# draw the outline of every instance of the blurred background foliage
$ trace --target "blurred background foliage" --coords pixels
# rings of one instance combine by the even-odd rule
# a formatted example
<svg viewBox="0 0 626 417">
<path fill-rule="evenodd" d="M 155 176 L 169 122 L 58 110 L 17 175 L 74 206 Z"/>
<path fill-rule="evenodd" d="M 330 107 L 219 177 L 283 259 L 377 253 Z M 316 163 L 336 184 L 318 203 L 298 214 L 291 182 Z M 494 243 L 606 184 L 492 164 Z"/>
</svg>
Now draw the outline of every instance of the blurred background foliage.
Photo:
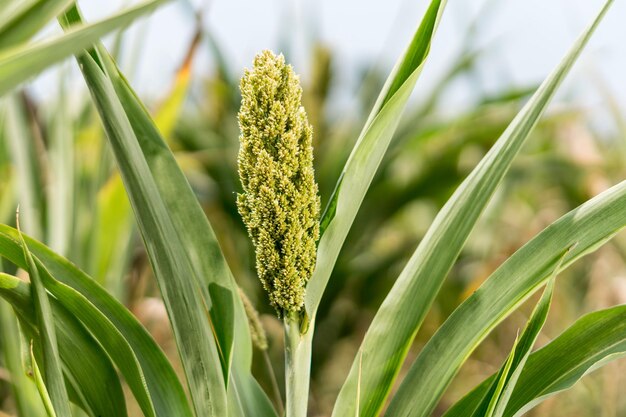
<svg viewBox="0 0 626 417">
<path fill-rule="evenodd" d="M 312 401 L 315 416 L 327 416 L 372 316 L 441 206 L 507 126 L 536 85 L 506 87 L 494 94 L 475 89 L 474 106 L 457 112 L 442 108 L 441 98 L 461 79 L 480 79 L 481 50 L 472 45 L 472 25 L 467 30 L 467 46 L 434 85 L 420 89 L 409 108 L 363 204 L 334 271 L 320 309 L 314 343 Z M 68 87 L 74 74 L 66 64 L 58 73 L 58 93 L 44 96 L 33 94 L 29 86 L 5 100 L 0 121 L 0 221 L 14 225 L 16 204 L 21 206 L 23 229 L 73 261 L 130 307 L 175 362 L 176 350 L 160 298 L 121 182 L 95 112 L 85 90 L 77 91 Z M 419 334 L 410 355 L 414 355 L 449 314 L 503 261 L 526 241 L 564 213 L 626 177 L 626 124 L 613 96 L 597 82 L 599 92 L 614 111 L 608 117 L 617 129 L 599 129 L 590 121 L 587 108 L 564 99 L 543 118 L 477 227 Z M 254 371 L 269 393 L 281 382 L 283 331 L 255 276 L 253 250 L 236 209 L 235 197 L 240 188 L 236 168 L 238 144 L 237 114 L 239 103 L 238 81 L 243 69 L 230 67 L 219 41 L 215 39 L 200 18 L 195 19 L 196 32 L 163 97 L 148 104 L 157 124 L 169 142 L 214 227 L 238 283 L 259 311 L 270 344 L 266 351 L 255 350 Z M 310 68 L 301 68 L 305 107 L 314 126 L 316 174 L 324 206 L 386 74 L 376 61 L 363 65 L 356 88 L 347 92 L 355 104 L 349 115 L 337 113 L 335 90 L 347 88 L 336 81 L 337 57 L 333 47 L 318 40 L 308 52 Z M 621 236 L 561 274 L 549 320 L 539 343 L 543 344 L 586 312 L 626 302 L 626 240 Z M 615 417 L 626 416 L 626 399 L 618 390 L 626 384 L 626 363 L 622 360 L 591 375 L 569 392 L 549 400 L 528 414 L 535 416 L 561 415 Z M 498 327 L 469 360 L 442 402 L 438 413 L 499 367 L 512 346 L 514 336 L 525 322 L 534 299 Z M 25 405 L 14 404 L 7 381 L 18 377 L 9 371 L 21 355 L 13 350 L 9 334 L 18 337 L 16 325 L 4 302 L 0 301 L 0 410 L 12 414 Z M 141 43 L 119 35 L 113 42 L 115 54 L 134 57 L 121 63 L 131 68 L 141 55 Z M 191 72 L 193 59 L 202 48 L 210 53 L 214 67 L 209 73 Z M 282 48 L 289 61 L 289 47 Z"/>
</svg>

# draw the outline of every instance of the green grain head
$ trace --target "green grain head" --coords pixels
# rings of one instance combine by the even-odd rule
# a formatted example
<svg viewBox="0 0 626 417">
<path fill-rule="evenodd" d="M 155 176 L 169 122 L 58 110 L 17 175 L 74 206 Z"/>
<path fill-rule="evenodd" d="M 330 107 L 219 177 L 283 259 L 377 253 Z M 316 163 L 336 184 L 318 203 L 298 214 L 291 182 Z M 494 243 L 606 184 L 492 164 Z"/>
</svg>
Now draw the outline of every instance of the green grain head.
<svg viewBox="0 0 626 417">
<path fill-rule="evenodd" d="M 237 200 L 239 210 L 256 250 L 256 266 L 259 277 L 269 295 L 270 301 L 281 315 L 300 311 L 304 304 L 305 286 L 313 271 L 316 260 L 316 242 L 319 237 L 319 224 L 320 204 L 317 185 L 314 178 L 312 140 L 312 130 L 301 102 L 302 90 L 297 76 L 281 55 L 276 56 L 271 51 L 263 51 L 255 57 L 253 69 L 246 71 L 241 81 L 242 105 L 238 116 L 241 133 L 238 160 L 240 177 L 243 189 Z"/>
</svg>

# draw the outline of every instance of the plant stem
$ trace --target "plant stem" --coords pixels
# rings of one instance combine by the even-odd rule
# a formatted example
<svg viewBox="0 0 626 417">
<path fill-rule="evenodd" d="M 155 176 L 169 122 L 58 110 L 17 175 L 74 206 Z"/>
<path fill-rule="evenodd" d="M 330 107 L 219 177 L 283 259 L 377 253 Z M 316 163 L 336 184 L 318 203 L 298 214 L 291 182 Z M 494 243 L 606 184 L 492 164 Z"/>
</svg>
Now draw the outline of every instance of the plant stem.
<svg viewBox="0 0 626 417">
<path fill-rule="evenodd" d="M 310 327 L 305 334 L 301 334 L 300 327 L 300 321 L 297 315 L 290 315 L 285 317 L 285 351 L 286 403 L 286 417 L 307 417 L 308 396 L 310 375 L 311 353 L 311 346 L 313 330 Z"/>
</svg>

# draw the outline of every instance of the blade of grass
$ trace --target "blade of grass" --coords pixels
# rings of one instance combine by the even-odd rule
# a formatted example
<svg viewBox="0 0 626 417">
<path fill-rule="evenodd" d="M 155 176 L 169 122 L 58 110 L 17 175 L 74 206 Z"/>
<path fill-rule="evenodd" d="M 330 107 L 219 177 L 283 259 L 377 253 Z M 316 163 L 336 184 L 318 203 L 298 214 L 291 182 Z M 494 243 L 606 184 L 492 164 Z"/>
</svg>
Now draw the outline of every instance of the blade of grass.
<svg viewBox="0 0 626 417">
<path fill-rule="evenodd" d="M 6 93 L 51 65 L 63 59 L 88 47 L 100 38 L 110 32 L 128 25 L 141 16 L 152 11 L 162 4 L 167 0 L 149 0 L 128 9 L 98 22 L 74 28 L 63 35 L 46 41 L 41 41 L 31 45 L 23 45 L 7 50 L 0 50 L 0 97 Z"/>
<path fill-rule="evenodd" d="M 58 102 L 54 107 L 54 113 L 51 117 L 48 148 L 48 161 L 50 169 L 49 181 L 47 185 L 47 241 L 52 249 L 59 254 L 66 255 L 71 241 L 74 212 L 74 154 L 72 122 L 68 115 L 65 76 L 65 72 L 61 76 Z"/>
<path fill-rule="evenodd" d="M 240 365 L 235 372 L 245 372 L 236 379 L 246 385 L 235 389 L 240 393 L 249 386 L 252 349 L 243 307 L 239 298 L 236 285 L 217 242 L 215 235 L 190 186 L 143 105 L 136 96 L 103 47 L 99 46 L 91 54 L 79 57 L 88 85 L 95 89 L 104 72 L 114 90 L 121 108 L 117 114 L 101 107 L 101 115 L 107 125 L 112 119 L 121 118 L 117 121 L 128 127 L 128 121 L 123 121 L 125 117 L 134 121 L 131 127 L 134 136 L 128 132 L 116 146 L 122 144 L 126 149 L 117 153 L 118 163 L 123 174 L 130 175 L 138 169 L 142 170 L 141 184 L 126 184 L 131 201 L 135 200 L 135 212 L 139 220 L 139 226 L 147 242 L 163 245 L 163 235 L 159 236 L 159 230 L 142 224 L 141 217 L 145 215 L 145 210 L 158 210 L 158 219 L 176 231 L 168 235 L 168 239 L 178 241 L 176 262 L 187 265 L 193 273 L 180 275 L 179 279 L 191 282 L 198 287 L 185 296 L 198 299 L 205 304 L 211 320 L 216 321 L 230 316 L 230 312 L 220 310 L 220 303 L 212 303 L 210 289 L 214 284 L 229 292 L 234 301 L 234 332 L 219 330 L 215 333 L 219 349 L 224 383 L 228 382 L 229 370 L 234 355 Z M 265 396 L 263 403 L 247 405 L 260 411 L 268 409 L 269 402 Z M 77 13 L 67 17 L 71 23 L 81 21 Z M 157 280 L 171 279 L 172 275 L 157 273 Z M 166 262 L 166 260 L 154 256 L 151 262 Z M 128 157 L 136 158 L 137 165 L 129 164 Z M 195 367 L 197 362 L 188 357 L 187 362 Z M 208 382 L 215 383 L 220 378 L 208 378 Z M 188 321 L 188 314 L 182 314 L 181 320 Z M 206 389 L 198 385 L 197 390 L 202 393 Z M 90 57 L 97 57 L 97 62 L 89 62 Z M 118 140 L 109 135 L 112 143 Z M 212 369 L 206 368 L 204 372 L 212 372 Z M 231 392 L 228 384 L 229 395 L 237 395 Z M 255 394 L 249 398 L 261 398 Z M 150 171 L 145 171 L 145 163 Z M 203 339 L 206 344 L 210 339 Z"/>
<path fill-rule="evenodd" d="M 33 344 L 31 340 L 30 353 L 31 361 L 33 372 L 33 378 L 40 394 L 41 399 L 47 414 L 50 417 L 57 417 L 52 401 L 47 389 L 42 375 L 34 355 Z"/>
<path fill-rule="evenodd" d="M 515 357 L 515 349 L 519 340 L 516 338 L 513 349 L 511 352 L 493 384 L 491 392 L 483 399 L 486 400 L 486 410 L 474 414 L 473 417 L 493 417 L 493 414 L 498 401 L 504 390 L 508 376 L 511 371 L 512 364 Z"/>
<path fill-rule="evenodd" d="M 145 378 L 136 355 L 127 341 L 120 332 L 106 317 L 103 313 L 98 310 L 83 296 L 77 291 L 68 286 L 61 283 L 52 277 L 43 265 L 38 265 L 47 290 L 72 314 L 76 316 L 90 331 L 102 346 L 120 370 L 134 394 L 145 416 L 156 416 L 156 412 L 145 383 Z"/>
<path fill-rule="evenodd" d="M 532 350 L 540 331 L 545 323 L 550 306 L 554 287 L 554 277 L 552 277 L 546 285 L 543 296 L 532 315 L 519 343 L 519 349 L 514 350 L 514 360 L 513 365 L 506 380 L 506 385 L 498 399 L 491 417 L 502 417 L 505 409 L 509 401 L 514 388 L 517 384 L 520 375 Z M 555 271 L 559 269 L 561 265 L 558 265 Z"/>
<path fill-rule="evenodd" d="M 90 416 L 115 416 L 123 417 L 127 416 L 123 390 L 117 373 L 107 354 L 100 345 L 73 315 L 52 298 L 51 305 L 55 319 L 55 325 L 66 384 L 70 399 L 88 412 Z M 34 341 L 35 352 L 38 363 L 42 363 L 43 359 L 40 337 L 30 293 L 30 285 L 12 276 L 0 273 L 0 296 L 10 302 L 20 322 L 20 327 L 25 339 Z M 31 370 L 32 366 L 28 353 L 25 352 L 25 368 Z"/>
<path fill-rule="evenodd" d="M 0 20 L 0 50 L 7 48 L 26 41 L 42 29 L 47 24 L 64 10 L 71 5 L 72 0 L 38 0 L 34 2 L 23 1 L 17 8 L 13 9 L 10 14 L 4 15 L 2 20 Z"/>
<path fill-rule="evenodd" d="M 612 308 L 591 313 L 578 320 L 562 334 L 541 349 L 531 354 L 521 373 L 515 388 L 502 417 L 520 416 L 547 399 L 571 387 L 584 376 L 609 363 L 626 355 L 626 306 L 617 306 Z M 444 417 L 462 417 L 479 402 L 494 377 L 492 376 L 479 385 L 448 410 Z"/>
<path fill-rule="evenodd" d="M 90 264 L 88 271 L 92 277 L 119 299 L 125 299 L 123 278 L 125 269 L 131 258 L 131 243 L 134 232 L 134 226 L 132 210 L 120 177 L 116 172 L 98 192 L 96 198 L 96 206 L 94 215 L 95 233 L 92 239 Z"/>
<path fill-rule="evenodd" d="M 302 363 L 297 364 L 301 373 L 297 378 L 303 381 L 299 390 L 303 392 L 308 391 L 308 382 L 310 370 L 310 352 L 316 312 L 340 251 L 369 186 L 398 125 L 404 108 L 418 79 L 429 52 L 431 42 L 446 4 L 445 0 L 432 0 L 410 44 L 390 75 L 345 165 L 321 220 L 321 237 L 318 245 L 317 260 L 314 272 L 306 287 L 305 304 L 305 317 L 300 326 L 304 334 L 299 344 L 292 346 L 292 357 L 301 359 Z M 354 383 L 350 392 L 345 394 L 349 407 L 340 407 L 342 415 L 354 415 L 355 392 L 356 384 Z"/>
<path fill-rule="evenodd" d="M 39 167 L 35 153 L 32 138 L 28 129 L 23 109 L 20 101 L 15 94 L 6 98 L 3 109 L 0 109 L 0 138 L 7 143 L 2 144 L 8 147 L 17 181 L 12 178 L 4 178 L 4 187 L 0 187 L 1 204 L 0 213 L 1 218 L 6 221 L 14 214 L 16 197 L 28 208 L 24 217 L 26 230 L 38 235 L 42 232 L 41 216 L 42 202 L 38 191 L 42 189 L 39 180 Z M 12 375 L 11 386 L 19 417 L 41 417 L 46 413 L 36 386 L 31 379 L 27 378 L 22 363 L 21 346 L 22 340 L 17 322 L 9 306 L 3 301 L 0 307 L 0 332 L 8 339 L 13 339 L 17 343 L 4 343 L 0 349 L 4 354 L 5 363 Z M 4 265 L 0 261 L 0 271 L 4 270 Z"/>
<path fill-rule="evenodd" d="M 144 378 L 137 381 L 128 381 L 132 388 L 144 383 L 150 395 L 157 417 L 167 417 L 174 416 L 189 417 L 193 416 L 188 404 L 183 388 L 170 363 L 156 343 L 141 324 L 137 320 L 122 304 L 110 295 L 92 279 L 77 268 L 67 260 L 55 254 L 43 244 L 24 236 L 31 251 L 45 269 L 44 286 L 52 281 L 45 278 L 49 275 L 68 287 L 70 287 L 89 301 L 82 301 L 78 294 L 73 295 L 85 306 L 73 307 L 78 316 L 83 316 L 79 309 L 84 308 L 90 318 L 94 313 L 89 312 L 91 305 L 105 316 L 108 321 L 118 330 L 125 341 L 130 345 L 140 365 Z M 19 267 L 26 265 L 24 256 L 18 243 L 19 238 L 15 229 L 5 225 L 0 225 L 0 254 Z M 116 332 L 104 332 L 100 337 L 105 337 L 116 341 Z M 121 346 L 109 354 L 125 355 L 126 350 Z M 101 327 L 90 328 L 95 337 L 99 335 Z M 134 372 L 132 368 L 124 368 L 125 376 L 130 379 L 129 373 Z M 58 284 L 50 288 L 55 292 L 60 288 Z M 109 326 L 103 318 L 104 322 L 98 326 Z M 119 357 L 117 363 L 123 362 L 125 358 Z M 92 322 L 91 317 L 87 324 Z M 135 394 L 140 398 L 141 394 Z"/>
<path fill-rule="evenodd" d="M 546 79 L 479 164 L 459 187 L 440 211 L 379 309 L 362 342 L 360 350 L 363 354 L 363 379 L 361 390 L 362 417 L 378 415 L 389 393 L 413 340 L 445 279 L 478 219 L 518 152 L 559 86 L 613 1 L 607 1 L 592 24 L 583 34 L 550 76 Z M 416 405 L 407 398 L 393 400 L 387 416 L 420 416 L 430 414 L 438 396 L 434 395 L 421 396 Z M 358 364 L 356 360 L 340 393 L 334 411 L 334 417 L 353 414 Z"/>
<path fill-rule="evenodd" d="M 206 305 L 196 278 L 178 231 L 172 222 L 137 140 L 129 119 L 108 75 L 110 69 L 105 73 L 91 55 L 85 54 L 79 60 L 102 119 L 115 155 L 137 219 L 172 325 L 197 415 L 216 416 L 227 415 L 226 388 L 218 350 L 208 316 L 210 306 Z"/>
<path fill-rule="evenodd" d="M 368 188 L 398 125 L 404 108 L 418 79 L 429 52 L 431 43 L 446 4 L 445 0 L 432 0 L 408 48 L 391 73 L 344 167 L 333 193 L 321 219 L 321 236 L 318 246 L 317 264 L 313 275 L 307 284 L 306 301 L 306 311 L 310 317 L 314 317 L 340 251 Z"/>
<path fill-rule="evenodd" d="M 597 196 L 562 217 L 526 244 L 497 269 L 478 290 L 457 308 L 429 341 L 413 363 L 390 405 L 387 416 L 426 416 L 432 410 L 461 365 L 481 341 L 488 335 L 490 331 L 542 285 L 552 273 L 566 249 L 572 247 L 563 262 L 562 270 L 584 255 L 596 249 L 614 236 L 614 234 L 626 225 L 626 180 Z M 577 241 L 577 246 L 571 247 Z"/>
<path fill-rule="evenodd" d="M 35 308 L 36 321 L 41 333 L 41 339 L 43 355 L 43 363 L 45 375 L 45 381 L 56 416 L 61 417 L 71 417 L 67 392 L 64 381 L 58 349 L 56 333 L 54 327 L 54 320 L 47 294 L 42 282 L 37 268 L 27 245 L 23 237 L 20 232 L 20 239 L 27 264 L 27 269 L 32 285 L 32 297 Z M 19 231 L 19 213 L 17 222 Z"/>
<path fill-rule="evenodd" d="M 510 398 L 512 392 L 535 343 L 540 331 L 545 323 L 550 308 L 554 286 L 556 272 L 561 268 L 562 261 L 569 251 L 568 249 L 562 256 L 546 286 L 543 294 L 532 314 L 521 337 L 516 341 L 507 361 L 498 374 L 497 381 L 492 387 L 499 387 L 495 391 L 487 394 L 483 399 L 482 403 L 476 409 L 471 417 L 501 417 Z"/>
<path fill-rule="evenodd" d="M 31 380 L 26 377 L 22 364 L 20 350 L 20 341 L 18 325 L 11 308 L 3 299 L 0 303 L 0 333 L 4 336 L 0 342 L 0 351 L 2 351 L 3 362 L 11 374 L 11 386 L 12 396 L 15 401 L 17 415 L 21 417 L 42 417 L 45 413 L 35 386 Z"/>
</svg>

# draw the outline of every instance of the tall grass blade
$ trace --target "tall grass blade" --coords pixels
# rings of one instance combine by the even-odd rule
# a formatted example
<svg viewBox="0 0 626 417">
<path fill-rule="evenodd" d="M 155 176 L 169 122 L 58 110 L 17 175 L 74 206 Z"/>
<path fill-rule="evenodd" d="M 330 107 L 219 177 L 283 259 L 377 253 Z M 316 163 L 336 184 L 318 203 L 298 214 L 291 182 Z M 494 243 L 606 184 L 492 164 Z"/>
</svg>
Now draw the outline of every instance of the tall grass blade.
<svg viewBox="0 0 626 417">
<path fill-rule="evenodd" d="M 545 323 L 550 308 L 554 287 L 556 270 L 557 271 L 561 268 L 561 261 L 555 268 L 553 273 L 547 284 L 543 294 L 540 300 L 534 310 L 521 337 L 516 341 L 507 361 L 500 371 L 492 386 L 492 392 L 488 393 L 483 399 L 482 403 L 476 409 L 471 417 L 501 417 L 524 366 L 532 350 L 540 331 Z M 566 251 L 561 258 L 562 261 L 569 251 Z"/>
<path fill-rule="evenodd" d="M 626 180 L 597 196 L 559 219 L 521 248 L 495 271 L 479 289 L 457 308 L 425 346 L 411 367 L 390 405 L 388 416 L 425 416 L 429 414 L 464 361 L 490 331 L 542 285 L 550 276 L 566 250 L 571 248 L 563 260 L 562 269 L 566 268 L 576 260 L 605 243 L 618 231 L 626 225 Z"/>
<path fill-rule="evenodd" d="M 33 377 L 36 385 L 41 397 L 43 405 L 48 417 L 57 417 L 52 401 L 47 389 L 40 370 L 35 357 L 32 344 L 30 348 L 30 353 L 33 372 Z"/>
<path fill-rule="evenodd" d="M 546 79 L 479 164 L 459 187 L 440 211 L 379 309 L 361 345 L 360 351 L 363 355 L 362 416 L 375 416 L 379 413 L 398 373 L 412 342 L 446 277 L 482 212 L 522 146 L 560 84 L 567 74 L 612 2 L 608 1 L 592 24 L 583 34 L 550 76 Z M 387 415 L 392 416 L 424 416 L 430 414 L 439 395 L 419 395 L 419 400 L 406 398 L 402 390 L 392 402 Z M 352 414 L 358 365 L 355 361 L 340 394 L 334 413 L 336 417 Z M 427 378 L 422 380 L 436 387 L 445 380 L 436 377 L 433 381 Z M 414 388 L 412 378 L 405 386 L 407 391 Z"/>
<path fill-rule="evenodd" d="M 3 100 L 3 105 L 5 135 L 17 178 L 17 199 L 22 211 L 21 220 L 25 231 L 39 238 L 43 238 L 44 229 L 43 222 L 44 203 L 42 194 L 43 186 L 41 179 L 41 168 L 38 163 L 39 158 L 36 152 L 35 142 L 32 133 L 29 128 L 29 123 L 23 101 L 17 95 L 13 94 Z"/>
<path fill-rule="evenodd" d="M 49 40 L 42 41 L 32 44 L 22 45 L 6 50 L 0 50 L 0 96 L 10 91 L 23 82 L 55 63 L 90 46 L 100 38 L 110 32 L 128 25 L 140 16 L 151 12 L 167 0 L 150 0 L 131 7 L 126 10 L 98 22 L 74 28 L 63 35 Z"/>
<path fill-rule="evenodd" d="M 136 216 L 172 319 L 180 321 L 173 326 L 187 326 L 187 331 L 199 342 L 191 343 L 179 334 L 179 347 L 190 351 L 182 355 L 197 410 L 202 415 L 213 407 L 205 394 L 208 389 L 214 391 L 215 413 L 222 414 L 225 403 L 222 390 L 227 387 L 229 395 L 242 398 L 245 391 L 256 383 L 250 373 L 252 349 L 245 313 L 236 286 L 213 231 L 190 186 L 149 115 L 104 48 L 100 46 L 78 58 L 108 132 Z M 246 396 L 259 402 L 244 405 L 260 412 L 272 409 L 268 398 L 254 394 Z M 234 314 L 233 330 L 218 326 L 206 327 Z M 227 295 L 233 302 L 220 303 L 213 300 L 214 294 Z M 243 386 L 233 387 L 228 383 L 233 370 L 241 374 L 234 379 Z M 69 24 L 79 22 L 80 18 L 75 11 L 67 15 Z M 177 302 L 167 302 L 170 296 L 179 297 Z M 240 366 L 231 369 L 233 358 Z M 202 372 L 198 372 L 198 363 L 203 363 Z M 214 374 L 220 367 L 222 375 Z M 237 404 L 241 402 L 231 399 L 230 403 Z M 193 350 L 205 350 L 200 355 Z M 205 333 L 202 337 L 197 331 Z"/>
<path fill-rule="evenodd" d="M 617 306 L 612 308 L 591 313 L 580 319 L 545 347 L 531 354 L 521 374 L 502 417 L 520 417 L 545 400 L 561 392 L 570 388 L 584 376 L 609 363 L 626 355 L 626 306 Z M 473 409 L 483 396 L 494 377 L 492 376 L 478 386 L 447 411 L 444 417 L 464 417 L 469 409 Z"/>
<path fill-rule="evenodd" d="M 208 317 L 209 307 L 202 298 L 202 293 L 179 234 L 170 218 L 140 147 L 129 119 L 109 77 L 93 59 L 90 55 L 84 55 L 79 60 L 95 101 L 105 125 L 106 130 L 121 171 L 144 241 L 168 311 L 183 363 L 197 414 L 216 417 L 227 413 L 225 384 L 218 349 Z"/>
<path fill-rule="evenodd" d="M 0 21 L 0 50 L 7 48 L 26 41 L 42 29 L 47 24 L 72 4 L 72 0 L 38 0 L 34 1 L 22 1 L 21 4 L 2 17 Z"/>
<path fill-rule="evenodd" d="M 156 343 L 134 316 L 118 301 L 110 295 L 92 279 L 65 259 L 55 254 L 44 245 L 25 236 L 26 241 L 40 264 L 40 270 L 43 271 L 44 284 L 66 308 L 78 317 L 98 341 L 91 344 L 105 347 L 108 354 L 102 353 L 103 357 L 111 356 L 119 366 L 146 416 L 152 416 L 150 409 L 154 408 L 154 415 L 161 417 L 177 416 L 186 417 L 193 416 L 188 404 L 183 388 L 170 363 Z M 0 225 L 0 252 L 6 259 L 20 267 L 25 264 L 25 259 L 16 240 L 18 232 L 8 226 Z M 9 295 L 18 296 L 14 293 L 23 287 L 4 285 L 10 289 Z M 147 391 L 151 405 L 144 400 L 145 396 L 141 391 Z M 68 320 L 61 320 L 59 324 L 67 325 Z M 69 350 L 70 355 L 75 354 L 75 350 Z M 140 368 L 138 371 L 133 357 Z M 5 282 L 12 282 L 5 278 Z"/>
<path fill-rule="evenodd" d="M 53 299 L 51 305 L 55 320 L 55 326 L 58 339 L 59 351 L 64 367 L 64 374 L 70 400 L 79 405 L 91 416 L 126 416 L 125 400 L 119 377 L 107 354 L 102 349 L 99 344 L 74 316 Z M 30 293 L 30 285 L 12 276 L 0 273 L 0 296 L 10 302 L 20 322 L 20 327 L 26 339 L 33 342 L 34 350 L 38 363 L 42 363 L 43 358 L 39 334 Z M 25 363 L 26 369 L 33 368 L 28 354 Z"/>
<path fill-rule="evenodd" d="M 0 342 L 0 349 L 3 353 L 2 358 L 7 369 L 11 374 L 11 393 L 15 401 L 16 412 L 19 417 L 41 417 L 45 415 L 45 411 L 39 397 L 36 387 L 33 383 L 26 375 L 23 370 L 20 349 L 21 340 L 8 340 L 4 337 Z M 2 299 L 0 302 L 0 332 L 4 335 L 13 335 L 14 337 L 19 335 L 17 320 L 13 311 L 9 304 Z"/>
<path fill-rule="evenodd" d="M 418 79 L 429 52 L 431 43 L 446 4 L 446 0 L 433 0 L 425 14 L 421 23 L 405 53 L 396 65 L 389 77 L 345 165 L 321 220 L 321 236 L 318 246 L 318 254 L 315 272 L 308 283 L 305 303 L 307 313 L 313 318 L 318 307 L 339 253 L 370 184 L 398 125 L 404 108 Z M 349 412 L 345 415 L 353 415 Z"/>
<path fill-rule="evenodd" d="M 121 179 L 115 172 L 98 191 L 96 196 L 95 225 L 88 271 L 91 276 L 119 299 L 123 299 L 124 295 L 123 275 L 126 267 L 131 257 L 131 243 L 135 231 L 132 210 Z"/>
<path fill-rule="evenodd" d="M 67 255 L 72 238 L 74 214 L 74 186 L 75 180 L 74 157 L 74 134 L 71 120 L 68 114 L 65 79 L 62 77 L 58 101 L 50 118 L 50 126 L 48 152 L 48 161 L 50 169 L 49 182 L 47 188 L 47 241 L 51 249 L 62 255 Z"/>
<path fill-rule="evenodd" d="M 42 345 L 43 359 L 43 366 L 45 374 L 45 381 L 55 413 L 55 417 L 71 417 L 71 412 L 69 406 L 69 400 L 63 377 L 62 367 L 58 349 L 56 332 L 54 326 L 54 319 L 47 293 L 43 284 L 38 270 L 28 247 L 21 233 L 19 233 L 29 276 L 31 281 L 31 294 L 34 306 L 37 326 L 40 332 L 40 340 Z"/>
<path fill-rule="evenodd" d="M 208 389 L 213 390 L 217 416 L 224 412 L 225 403 L 223 393 L 227 384 L 230 396 L 255 399 L 256 403 L 240 405 L 273 416 L 267 397 L 257 395 L 259 390 L 249 371 L 252 351 L 244 310 L 236 290 L 236 286 L 213 232 L 188 183 L 147 112 L 103 48 L 99 47 L 97 52 L 80 57 L 86 79 L 92 90 L 100 90 L 92 95 L 100 105 L 101 114 L 106 126 L 126 126 L 122 141 L 115 144 L 112 134 L 117 135 L 121 132 L 108 132 L 114 148 L 121 145 L 128 148 L 115 154 L 123 176 L 132 175 L 142 183 L 130 185 L 127 178 L 126 185 L 138 219 L 146 218 L 146 209 L 158 214 L 152 218 L 172 232 L 164 235 L 162 229 L 149 226 L 140 220 L 139 227 L 148 245 L 148 253 L 152 244 L 160 246 L 159 250 L 173 251 L 176 255 L 151 254 L 153 264 L 175 262 L 177 273 L 163 273 L 156 268 L 157 279 L 177 292 L 168 291 L 163 293 L 164 297 L 185 293 L 184 300 L 171 304 L 177 306 L 175 311 L 170 310 L 170 317 L 177 317 L 185 326 L 190 324 L 190 312 L 180 309 L 188 302 L 195 303 L 194 315 L 204 311 L 190 327 L 197 334 L 197 330 L 204 328 L 207 336 L 199 338 L 198 343 L 189 343 L 188 338 L 178 344 L 184 349 L 206 351 L 199 356 L 188 352 L 182 356 L 191 379 L 190 384 L 198 413 L 205 413 L 212 407 L 205 395 Z M 234 313 L 233 331 L 209 325 L 211 320 L 215 322 Z M 227 383 L 231 372 L 230 365 L 234 355 L 239 366 L 234 371 L 241 373 L 235 380 L 242 386 L 234 387 Z M 233 303 L 214 303 L 211 293 L 230 294 Z M 100 88 L 108 83 L 111 87 L 105 94 Z M 199 363 L 204 363 L 201 374 L 197 372 Z M 234 312 L 219 310 L 224 307 L 234 309 Z M 103 105 L 103 96 L 112 101 Z M 128 164 L 128 157 L 136 158 L 132 164 Z M 242 404 L 237 400 L 230 400 L 231 404 Z M 132 127 L 128 122 L 125 118 L 133 120 Z M 97 63 L 91 59 L 97 55 Z M 215 330 L 216 340 L 211 336 Z M 179 282 L 171 281 L 174 276 Z"/>
</svg>

